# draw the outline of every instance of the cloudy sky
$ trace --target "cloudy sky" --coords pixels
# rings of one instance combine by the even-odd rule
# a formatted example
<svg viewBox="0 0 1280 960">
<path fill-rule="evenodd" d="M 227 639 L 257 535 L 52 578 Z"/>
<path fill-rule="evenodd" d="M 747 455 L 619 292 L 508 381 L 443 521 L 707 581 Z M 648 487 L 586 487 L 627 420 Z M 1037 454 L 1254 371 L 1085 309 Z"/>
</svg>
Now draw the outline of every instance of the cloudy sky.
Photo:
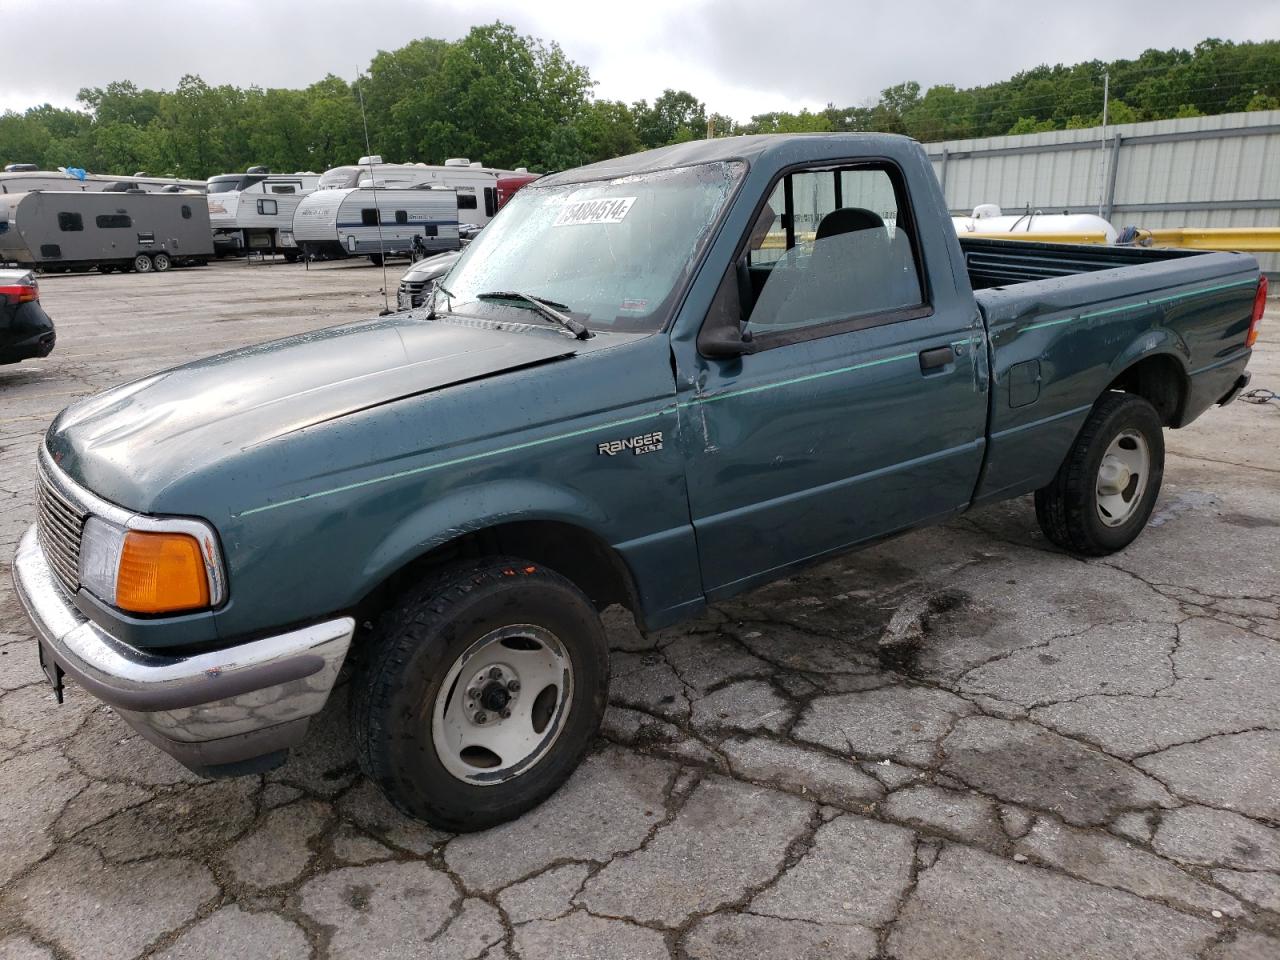
<svg viewBox="0 0 1280 960">
<path fill-rule="evenodd" d="M 964 85 L 995 81 L 1037 64 L 1135 56 L 1146 48 L 1188 47 L 1208 36 L 1239 40 L 1280 38 L 1280 0 L 1071 0 L 632 0 L 310 0 L 304 4 L 279 0 L 180 0 L 0 0 L 6 42 L 0 46 L 0 109 L 18 109 L 45 102 L 74 107 L 77 89 L 125 78 L 145 87 L 172 88 L 184 73 L 197 73 L 212 84 L 302 87 L 330 72 L 350 78 L 380 49 L 393 49 L 418 36 L 458 39 L 471 26 L 501 18 L 526 33 L 559 42 L 571 58 L 589 67 L 600 97 L 633 101 L 671 87 L 691 90 L 713 110 L 741 119 L 769 110 L 864 103 L 886 86 L 906 80 Z"/>
</svg>

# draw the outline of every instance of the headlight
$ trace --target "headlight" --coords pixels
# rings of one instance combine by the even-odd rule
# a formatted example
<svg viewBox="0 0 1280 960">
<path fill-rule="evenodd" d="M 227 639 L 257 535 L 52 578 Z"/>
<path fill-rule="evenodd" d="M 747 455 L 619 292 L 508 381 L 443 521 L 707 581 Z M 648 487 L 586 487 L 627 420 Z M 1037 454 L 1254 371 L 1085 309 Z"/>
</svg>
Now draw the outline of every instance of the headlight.
<svg viewBox="0 0 1280 960">
<path fill-rule="evenodd" d="M 100 599 L 126 612 L 147 614 L 174 613 L 208 608 L 221 602 L 224 592 L 220 558 L 212 530 L 198 521 L 134 517 L 125 528 L 96 516 L 88 518 L 83 528 L 79 562 L 80 584 Z"/>
</svg>

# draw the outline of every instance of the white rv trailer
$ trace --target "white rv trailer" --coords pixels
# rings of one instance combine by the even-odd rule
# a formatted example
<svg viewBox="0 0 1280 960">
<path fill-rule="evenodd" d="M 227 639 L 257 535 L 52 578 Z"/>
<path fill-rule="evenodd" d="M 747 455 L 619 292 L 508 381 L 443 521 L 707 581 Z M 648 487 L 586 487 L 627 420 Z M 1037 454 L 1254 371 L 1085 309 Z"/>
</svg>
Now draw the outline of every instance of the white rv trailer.
<svg viewBox="0 0 1280 960">
<path fill-rule="evenodd" d="M 98 192 L 102 191 L 139 189 L 145 192 L 171 192 L 190 191 L 203 193 L 205 189 L 204 181 L 147 176 L 141 173 L 129 176 L 86 173 L 83 179 L 65 170 L 45 171 L 36 169 L 34 164 L 8 164 L 0 173 L 0 193 L 24 193 L 38 190 Z"/>
<path fill-rule="evenodd" d="M 294 238 L 303 254 L 311 258 L 341 258 L 351 256 L 367 256 L 375 263 L 381 263 L 384 256 L 412 256 L 414 252 L 432 253 L 459 248 L 459 194 L 454 190 L 428 184 L 413 187 L 320 189 L 304 197 L 295 211 L 293 229 Z"/>
<path fill-rule="evenodd" d="M 458 195 L 458 217 L 461 222 L 482 227 L 495 215 L 500 205 L 497 181 L 499 177 L 527 174 L 527 170 L 520 168 L 514 171 L 487 167 L 466 158 L 450 158 L 442 165 L 383 163 L 381 156 L 361 157 L 358 164 L 333 168 L 325 172 L 320 179 L 319 190 L 372 186 L 393 188 L 433 185 L 454 189 Z"/>
<path fill-rule="evenodd" d="M 283 253 L 288 260 L 295 261 L 299 255 L 293 232 L 294 214 L 303 197 L 317 189 L 321 176 L 311 172 L 288 174 L 272 173 L 261 167 L 251 167 L 246 173 L 215 176 L 209 179 L 207 202 L 215 252 L 219 256 L 242 254 L 247 251 L 267 253 Z"/>
</svg>

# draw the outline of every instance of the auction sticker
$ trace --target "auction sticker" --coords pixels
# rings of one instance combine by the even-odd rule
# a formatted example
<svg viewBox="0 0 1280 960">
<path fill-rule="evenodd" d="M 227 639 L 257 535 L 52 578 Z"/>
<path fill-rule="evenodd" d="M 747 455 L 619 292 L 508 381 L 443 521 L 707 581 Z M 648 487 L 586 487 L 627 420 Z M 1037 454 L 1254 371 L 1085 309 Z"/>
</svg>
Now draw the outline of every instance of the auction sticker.
<svg viewBox="0 0 1280 960">
<path fill-rule="evenodd" d="M 607 224 L 620 223 L 627 215 L 637 197 L 616 197 L 568 203 L 552 225 L 555 227 L 586 224 Z"/>
</svg>

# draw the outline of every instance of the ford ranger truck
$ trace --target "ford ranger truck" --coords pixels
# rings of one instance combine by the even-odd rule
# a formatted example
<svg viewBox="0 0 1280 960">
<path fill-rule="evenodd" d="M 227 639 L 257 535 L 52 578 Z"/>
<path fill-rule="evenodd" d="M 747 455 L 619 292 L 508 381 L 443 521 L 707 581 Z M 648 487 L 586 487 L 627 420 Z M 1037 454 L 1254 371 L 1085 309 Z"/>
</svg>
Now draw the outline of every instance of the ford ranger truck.
<svg viewBox="0 0 1280 960">
<path fill-rule="evenodd" d="M 545 177 L 524 188 L 477 238 L 419 308 L 237 350 L 146 377 L 70 406 L 52 423 L 37 454 L 38 520 L 22 539 L 12 569 L 51 683 L 69 678 L 182 763 L 208 776 L 255 772 L 280 762 L 324 705 L 343 665 L 351 671 L 351 727 L 362 769 L 400 809 L 448 831 L 481 829 L 519 815 L 562 785 L 591 744 L 605 708 L 610 658 L 598 611 L 620 602 L 650 631 L 813 562 L 989 503 L 1031 493 L 1044 534 L 1068 552 L 1092 557 L 1123 549 L 1143 530 L 1159 492 L 1164 464 L 1163 428 L 1180 428 L 1242 390 L 1266 292 L 1255 259 L 1245 255 L 957 238 L 928 159 L 915 141 L 883 134 L 735 137 L 676 145 Z"/>
</svg>

